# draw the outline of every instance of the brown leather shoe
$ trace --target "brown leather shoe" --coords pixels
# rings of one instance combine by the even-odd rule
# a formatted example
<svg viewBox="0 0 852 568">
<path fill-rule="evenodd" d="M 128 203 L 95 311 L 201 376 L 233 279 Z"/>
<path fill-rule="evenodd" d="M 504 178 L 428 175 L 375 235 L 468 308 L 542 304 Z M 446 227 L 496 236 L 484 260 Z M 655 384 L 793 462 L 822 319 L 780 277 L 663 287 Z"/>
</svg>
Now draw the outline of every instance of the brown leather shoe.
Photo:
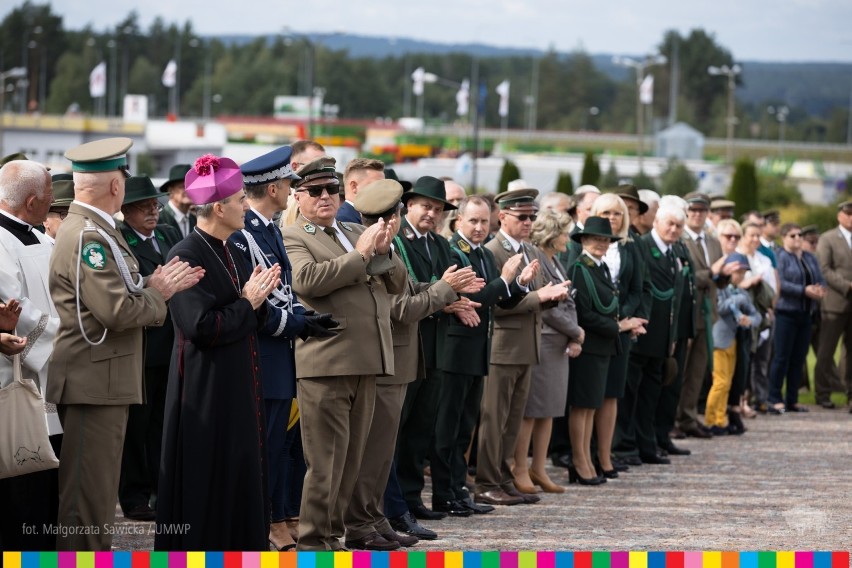
<svg viewBox="0 0 852 568">
<path fill-rule="evenodd" d="M 352 550 L 364 550 L 385 551 L 400 549 L 400 543 L 394 540 L 388 540 L 377 532 L 373 532 L 358 539 L 346 540 L 345 543 L 346 548 Z"/>
<path fill-rule="evenodd" d="M 392 531 L 387 533 L 381 533 L 381 537 L 388 541 L 394 541 L 398 543 L 404 547 L 410 547 L 418 543 L 420 541 L 417 537 L 404 534 L 399 534 Z"/>
<path fill-rule="evenodd" d="M 523 503 L 524 499 L 521 497 L 513 497 L 501 489 L 497 489 L 476 494 L 474 500 L 478 503 L 483 503 L 493 505 L 515 505 Z"/>
</svg>

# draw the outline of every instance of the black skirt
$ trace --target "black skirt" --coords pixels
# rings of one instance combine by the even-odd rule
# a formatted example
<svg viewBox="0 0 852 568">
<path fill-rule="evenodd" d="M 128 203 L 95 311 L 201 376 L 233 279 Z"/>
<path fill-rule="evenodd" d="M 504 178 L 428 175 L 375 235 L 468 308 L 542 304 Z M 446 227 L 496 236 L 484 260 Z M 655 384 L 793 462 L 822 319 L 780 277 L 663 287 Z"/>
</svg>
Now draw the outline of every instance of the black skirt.
<svg viewBox="0 0 852 568">
<path fill-rule="evenodd" d="M 606 355 L 598 355 L 586 353 L 582 353 L 579 357 L 570 360 L 568 398 L 569 406 L 581 408 L 600 408 L 603 402 L 606 388 L 608 371 L 611 357 Z"/>
</svg>

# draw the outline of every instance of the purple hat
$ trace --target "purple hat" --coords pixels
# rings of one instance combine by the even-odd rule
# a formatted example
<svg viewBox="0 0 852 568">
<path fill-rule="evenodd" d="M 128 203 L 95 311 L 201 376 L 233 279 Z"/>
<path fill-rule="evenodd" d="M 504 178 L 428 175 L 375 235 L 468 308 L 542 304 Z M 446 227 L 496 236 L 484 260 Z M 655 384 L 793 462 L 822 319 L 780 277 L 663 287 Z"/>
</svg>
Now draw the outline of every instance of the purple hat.
<svg viewBox="0 0 852 568">
<path fill-rule="evenodd" d="M 185 180 L 186 193 L 195 205 L 207 204 L 222 200 L 240 191 L 243 187 L 243 180 L 240 168 L 233 160 L 223 157 L 217 157 L 211 154 L 207 154 L 197 159 L 193 167 L 186 173 Z"/>
</svg>

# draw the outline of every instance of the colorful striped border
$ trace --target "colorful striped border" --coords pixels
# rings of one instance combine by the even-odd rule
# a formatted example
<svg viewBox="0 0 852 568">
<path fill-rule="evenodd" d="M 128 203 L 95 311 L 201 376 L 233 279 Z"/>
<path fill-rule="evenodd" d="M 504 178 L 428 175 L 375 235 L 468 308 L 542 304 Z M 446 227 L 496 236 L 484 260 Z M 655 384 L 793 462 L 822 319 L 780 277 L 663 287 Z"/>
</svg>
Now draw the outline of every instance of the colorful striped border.
<svg viewBox="0 0 852 568">
<path fill-rule="evenodd" d="M 557 551 L 510 551 L 462 552 L 458 551 L 334 552 L 143 552 L 3 552 L 3 568 L 850 568 L 850 553 L 846 551 L 755 551 L 739 552 L 717 551 L 616 551 L 610 552 L 588 551 L 565 552 Z"/>
</svg>

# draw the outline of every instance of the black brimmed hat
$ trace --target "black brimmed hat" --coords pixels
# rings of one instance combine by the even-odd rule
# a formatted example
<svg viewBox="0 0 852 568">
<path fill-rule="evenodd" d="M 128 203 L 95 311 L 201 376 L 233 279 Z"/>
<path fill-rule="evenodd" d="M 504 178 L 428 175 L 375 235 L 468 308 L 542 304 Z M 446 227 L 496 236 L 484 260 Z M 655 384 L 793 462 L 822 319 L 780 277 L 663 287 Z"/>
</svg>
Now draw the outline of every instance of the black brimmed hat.
<svg viewBox="0 0 852 568">
<path fill-rule="evenodd" d="M 445 184 L 443 180 L 430 176 L 423 176 L 414 183 L 411 190 L 403 193 L 402 200 L 405 204 L 413 197 L 419 196 L 428 198 L 443 203 L 445 211 L 458 209 L 457 207 L 446 200 Z"/>
<path fill-rule="evenodd" d="M 589 216 L 584 223 L 583 229 L 571 235 L 572 240 L 581 243 L 582 237 L 587 236 L 597 236 L 609 238 L 612 241 L 620 240 L 621 237 L 612 233 L 610 222 L 605 218 L 594 216 Z"/>
</svg>

